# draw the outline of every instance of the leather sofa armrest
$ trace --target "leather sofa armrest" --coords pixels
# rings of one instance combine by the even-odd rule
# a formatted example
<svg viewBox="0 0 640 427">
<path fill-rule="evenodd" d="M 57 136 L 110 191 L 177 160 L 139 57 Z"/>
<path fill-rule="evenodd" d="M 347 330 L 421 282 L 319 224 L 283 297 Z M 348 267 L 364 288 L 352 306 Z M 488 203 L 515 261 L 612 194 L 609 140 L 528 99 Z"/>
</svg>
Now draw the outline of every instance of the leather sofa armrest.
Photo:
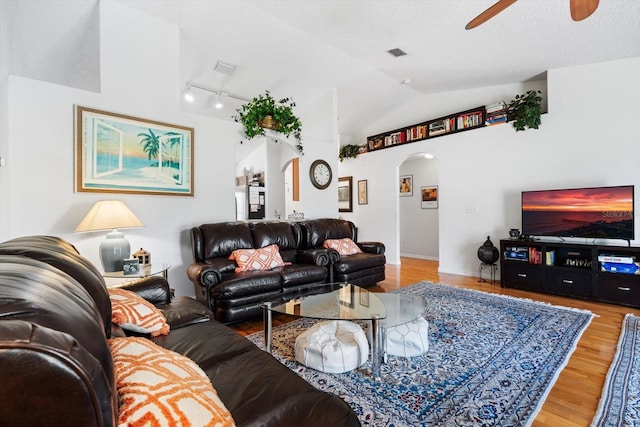
<svg viewBox="0 0 640 427">
<path fill-rule="evenodd" d="M 367 253 L 380 254 L 384 254 L 386 249 L 384 244 L 379 242 L 358 242 L 357 244 L 363 252 Z"/>
<path fill-rule="evenodd" d="M 217 267 L 208 264 L 197 262 L 193 262 L 187 269 L 187 274 L 190 280 L 195 284 L 209 289 L 222 281 L 221 278 L 221 273 Z"/>
<path fill-rule="evenodd" d="M 311 264 L 324 267 L 330 264 L 331 260 L 330 255 L 330 249 L 322 248 L 314 248 L 310 249 L 299 250 L 297 254 L 297 261 L 302 263 Z"/>
<path fill-rule="evenodd" d="M 149 276 L 126 282 L 115 286 L 134 292 L 146 300 L 155 305 L 160 304 L 166 304 L 170 303 L 173 295 L 173 291 L 170 287 L 166 279 L 160 276 Z"/>
</svg>

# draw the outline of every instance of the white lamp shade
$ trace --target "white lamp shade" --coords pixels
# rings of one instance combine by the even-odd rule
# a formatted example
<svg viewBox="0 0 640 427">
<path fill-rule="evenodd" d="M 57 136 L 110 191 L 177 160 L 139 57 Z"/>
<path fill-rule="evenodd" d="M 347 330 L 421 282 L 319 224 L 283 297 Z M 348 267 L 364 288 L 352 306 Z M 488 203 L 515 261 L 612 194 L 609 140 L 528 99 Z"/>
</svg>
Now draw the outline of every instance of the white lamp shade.
<svg viewBox="0 0 640 427">
<path fill-rule="evenodd" d="M 106 201 L 98 201 L 92 208 L 76 228 L 74 232 L 83 232 L 109 230 L 128 228 L 142 227 L 143 224 L 137 217 L 122 201 L 116 200 L 108 200 Z"/>
<path fill-rule="evenodd" d="M 129 242 L 125 239 L 124 234 L 116 229 L 140 227 L 144 225 L 123 202 L 116 200 L 110 200 L 108 201 L 98 201 L 80 223 L 75 230 L 75 232 L 82 232 L 114 230 L 107 234 L 106 239 L 100 244 L 100 259 L 105 272 L 110 272 L 121 271 L 123 268 L 123 260 L 130 257 L 131 255 Z"/>
</svg>

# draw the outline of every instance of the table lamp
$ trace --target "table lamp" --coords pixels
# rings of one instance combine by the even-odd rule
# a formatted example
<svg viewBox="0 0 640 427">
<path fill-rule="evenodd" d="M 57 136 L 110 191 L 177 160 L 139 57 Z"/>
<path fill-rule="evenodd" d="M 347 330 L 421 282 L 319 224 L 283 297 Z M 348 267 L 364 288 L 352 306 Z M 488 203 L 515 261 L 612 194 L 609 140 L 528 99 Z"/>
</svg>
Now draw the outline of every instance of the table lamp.
<svg viewBox="0 0 640 427">
<path fill-rule="evenodd" d="M 123 260 L 130 257 L 131 255 L 129 242 L 125 238 L 123 233 L 117 229 L 143 227 L 142 223 L 122 201 L 116 200 L 108 200 L 106 201 L 99 201 L 94 205 L 75 230 L 75 232 L 85 232 L 113 230 L 106 234 L 106 238 L 100 245 L 100 259 L 105 272 L 123 271 Z"/>
</svg>

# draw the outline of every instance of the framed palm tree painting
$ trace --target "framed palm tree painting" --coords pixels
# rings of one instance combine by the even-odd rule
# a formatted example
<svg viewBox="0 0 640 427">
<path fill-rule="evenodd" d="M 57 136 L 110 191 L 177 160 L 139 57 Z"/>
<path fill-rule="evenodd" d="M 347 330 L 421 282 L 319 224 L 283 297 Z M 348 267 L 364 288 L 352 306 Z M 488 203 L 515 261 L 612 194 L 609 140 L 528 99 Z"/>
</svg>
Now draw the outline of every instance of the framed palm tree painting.
<svg viewBox="0 0 640 427">
<path fill-rule="evenodd" d="M 193 155 L 194 129 L 80 106 L 75 106 L 75 188 L 79 192 L 99 192 L 193 196 Z"/>
</svg>

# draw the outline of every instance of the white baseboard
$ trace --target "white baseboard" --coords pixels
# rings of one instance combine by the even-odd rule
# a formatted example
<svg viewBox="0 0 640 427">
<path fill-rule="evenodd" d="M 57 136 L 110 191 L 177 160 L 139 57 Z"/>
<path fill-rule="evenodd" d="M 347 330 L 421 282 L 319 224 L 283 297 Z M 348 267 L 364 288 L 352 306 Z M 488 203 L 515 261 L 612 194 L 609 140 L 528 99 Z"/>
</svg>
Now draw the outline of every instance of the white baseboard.
<svg viewBox="0 0 640 427">
<path fill-rule="evenodd" d="M 433 261 L 439 261 L 439 257 L 428 256 L 416 254 L 404 253 L 400 253 L 400 257 L 404 257 L 420 259 L 428 260 Z"/>
</svg>

